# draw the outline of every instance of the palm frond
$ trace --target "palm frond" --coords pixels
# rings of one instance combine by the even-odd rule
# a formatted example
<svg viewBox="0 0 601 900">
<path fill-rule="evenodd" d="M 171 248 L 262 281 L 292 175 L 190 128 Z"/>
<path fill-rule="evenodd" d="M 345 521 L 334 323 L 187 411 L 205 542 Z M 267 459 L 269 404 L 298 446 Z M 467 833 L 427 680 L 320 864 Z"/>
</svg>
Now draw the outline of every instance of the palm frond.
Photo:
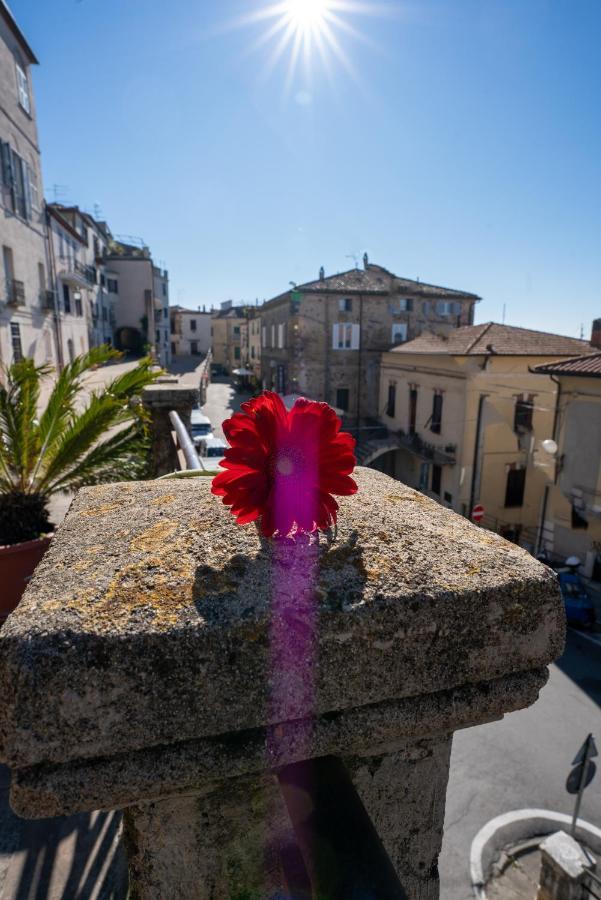
<svg viewBox="0 0 601 900">
<path fill-rule="evenodd" d="M 148 446 L 148 441 L 137 424 L 133 424 L 116 433 L 106 440 L 96 444 L 78 463 L 69 470 L 64 471 L 50 486 L 51 491 L 71 491 L 87 485 L 141 478 L 146 474 L 146 461 Z"/>
<path fill-rule="evenodd" d="M 50 366 L 38 366 L 30 359 L 24 359 L 14 363 L 3 371 L 6 384 L 0 388 L 0 439 L 2 444 L 1 463 L 4 476 L 19 490 L 27 490 L 28 476 L 35 464 L 36 455 L 39 445 L 39 424 L 37 420 L 37 408 L 39 403 L 41 378 L 51 371 Z"/>
</svg>

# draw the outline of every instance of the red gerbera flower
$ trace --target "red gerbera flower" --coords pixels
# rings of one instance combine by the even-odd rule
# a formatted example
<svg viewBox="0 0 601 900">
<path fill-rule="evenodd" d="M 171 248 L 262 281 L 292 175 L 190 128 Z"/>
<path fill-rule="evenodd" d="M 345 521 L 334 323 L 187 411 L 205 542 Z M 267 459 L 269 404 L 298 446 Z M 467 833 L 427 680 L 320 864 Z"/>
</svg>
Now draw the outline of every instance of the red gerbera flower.
<svg viewBox="0 0 601 900">
<path fill-rule="evenodd" d="M 264 536 L 287 535 L 293 531 L 308 532 L 329 527 L 336 519 L 338 505 L 332 494 L 349 495 L 357 492 L 357 485 L 350 476 L 356 463 L 354 453 L 355 441 L 351 435 L 340 431 L 341 421 L 328 404 L 299 398 L 289 412 L 277 393 L 266 391 L 261 395 L 242 404 L 241 411 L 223 423 L 223 429 L 230 445 L 221 464 L 226 471 L 220 473 L 213 479 L 212 492 L 223 497 L 223 503 L 229 505 L 239 524 L 245 524 L 259 519 Z"/>
</svg>

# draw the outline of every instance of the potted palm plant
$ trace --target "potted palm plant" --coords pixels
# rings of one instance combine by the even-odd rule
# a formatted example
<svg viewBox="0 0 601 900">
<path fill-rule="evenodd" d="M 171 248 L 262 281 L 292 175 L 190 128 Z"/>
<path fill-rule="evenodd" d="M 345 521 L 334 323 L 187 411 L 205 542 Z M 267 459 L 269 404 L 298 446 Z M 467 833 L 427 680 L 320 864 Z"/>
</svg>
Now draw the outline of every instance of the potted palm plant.
<svg viewBox="0 0 601 900">
<path fill-rule="evenodd" d="M 139 399 L 142 389 L 156 378 L 151 359 L 143 359 L 135 367 L 116 377 L 99 392 L 90 394 L 85 390 L 84 377 L 88 371 L 121 355 L 106 345 L 75 358 L 56 378 L 45 404 L 41 403 L 42 387 L 55 371 L 48 365 L 37 366 L 31 359 L 23 359 L 3 369 L 0 378 L 0 502 L 0 624 L 18 603 L 29 578 L 48 547 L 53 527 L 49 517 L 48 500 L 57 492 L 71 493 L 85 485 L 144 477 L 146 471 L 148 442 L 143 409 Z"/>
</svg>

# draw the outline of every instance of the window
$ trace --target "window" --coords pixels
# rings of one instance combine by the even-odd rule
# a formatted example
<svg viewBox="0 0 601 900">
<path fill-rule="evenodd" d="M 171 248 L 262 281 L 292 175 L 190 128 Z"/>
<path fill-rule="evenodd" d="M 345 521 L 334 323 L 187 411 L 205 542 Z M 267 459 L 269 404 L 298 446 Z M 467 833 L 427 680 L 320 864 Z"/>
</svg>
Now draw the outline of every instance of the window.
<svg viewBox="0 0 601 900">
<path fill-rule="evenodd" d="M 532 431 L 533 425 L 533 395 L 529 395 L 526 399 L 522 394 L 516 400 L 514 415 L 514 432 L 519 433 L 528 432 Z"/>
<path fill-rule="evenodd" d="M 447 503 L 452 504 L 452 500 L 453 500 L 452 494 L 445 490 L 444 495 L 444 501 Z"/>
<path fill-rule="evenodd" d="M 17 63 L 15 62 L 19 103 L 26 113 L 30 114 L 31 109 L 30 104 L 29 87 L 27 75 L 23 68 Z"/>
<path fill-rule="evenodd" d="M 524 493 L 525 487 L 526 469 L 513 467 L 508 470 L 507 477 L 505 503 L 505 507 L 521 507 L 523 504 Z"/>
<path fill-rule="evenodd" d="M 40 294 L 42 295 L 46 288 L 45 268 L 43 263 L 39 262 L 38 265 L 38 279 Z"/>
<path fill-rule="evenodd" d="M 234 326 L 233 331 L 234 335 L 240 335 L 240 326 Z"/>
<path fill-rule="evenodd" d="M 416 429 L 417 396 L 418 396 L 417 388 L 411 386 L 409 396 L 409 427 L 408 429 L 409 435 L 415 435 Z"/>
<path fill-rule="evenodd" d="M 442 467 L 438 465 L 433 464 L 431 468 L 431 492 L 440 497 L 441 491 L 442 471 Z"/>
<path fill-rule="evenodd" d="M 31 208 L 37 212 L 40 208 L 39 203 L 39 195 L 36 176 L 34 168 L 27 164 L 27 170 L 29 193 Z"/>
<path fill-rule="evenodd" d="M 101 274 L 100 277 L 100 283 L 102 287 L 106 286 L 106 278 L 104 274 Z"/>
<path fill-rule="evenodd" d="M 388 389 L 388 394 L 386 411 L 386 415 L 390 417 L 394 417 L 395 413 L 396 393 L 396 384 L 390 382 Z"/>
<path fill-rule="evenodd" d="M 251 358 L 255 359 L 255 347 L 253 344 L 251 347 Z"/>
<path fill-rule="evenodd" d="M 169 311 L 167 307 L 164 307 L 163 310 L 163 318 L 164 320 L 168 319 L 169 315 Z"/>
<path fill-rule="evenodd" d="M 23 359 L 22 344 L 21 342 L 20 325 L 16 323 L 11 323 L 10 330 L 11 328 L 11 340 L 13 356 L 13 361 L 17 362 Z"/>
<path fill-rule="evenodd" d="M 344 312 L 352 312 L 352 298 L 344 298 L 338 300 L 339 311 Z"/>
<path fill-rule="evenodd" d="M 198 342 L 196 341 L 191 341 L 191 354 L 194 355 L 198 355 L 199 351 L 198 350 Z"/>
<path fill-rule="evenodd" d="M 358 324 L 346 323 L 337 323 L 333 325 L 333 349 L 339 350 L 350 349 L 352 350 L 359 349 L 360 341 L 360 327 Z"/>
<path fill-rule="evenodd" d="M 462 310 L 461 304 L 456 302 L 448 301 L 438 301 L 436 304 L 436 311 L 439 316 L 443 316 L 460 315 Z"/>
<path fill-rule="evenodd" d="M 271 326 L 271 341 L 270 345 L 272 348 L 276 347 L 276 346 L 275 325 L 273 323 Z"/>
<path fill-rule="evenodd" d="M 26 163 L 21 158 L 17 153 L 11 150 L 12 164 L 12 175 L 13 201 L 14 211 L 24 219 L 30 218 L 29 185 L 29 181 Z"/>
<path fill-rule="evenodd" d="M 277 345 L 279 349 L 283 349 L 285 346 L 285 323 L 280 323 L 277 327 L 277 341 L 278 341 Z"/>
<path fill-rule="evenodd" d="M 235 345 L 234 350 L 234 356 L 235 360 L 240 360 L 241 356 L 240 347 Z"/>
<path fill-rule="evenodd" d="M 348 412 L 349 408 L 349 388 L 338 388 L 336 394 L 336 407 L 344 412 Z"/>
<path fill-rule="evenodd" d="M 393 323 L 392 328 L 392 344 L 398 344 L 404 342 L 407 338 L 407 323 Z"/>
<path fill-rule="evenodd" d="M 196 331 L 197 329 L 197 323 L 196 319 L 191 319 L 190 322 L 190 327 L 191 331 Z"/>
<path fill-rule="evenodd" d="M 262 326 L 262 330 L 261 343 L 262 347 L 266 347 L 267 345 L 267 331 L 266 326 Z"/>
<path fill-rule="evenodd" d="M 108 315 L 106 307 L 102 307 L 102 318 L 105 323 L 108 319 Z"/>
<path fill-rule="evenodd" d="M 160 342 L 160 331 L 157 329 L 155 332 L 155 340 L 158 345 Z"/>
<path fill-rule="evenodd" d="M 400 298 L 398 301 L 398 312 L 407 312 L 413 310 L 413 298 Z"/>
<path fill-rule="evenodd" d="M 62 289 L 63 287 L 63 301 L 64 309 L 65 313 L 69 314 L 71 313 L 70 290 L 68 284 L 63 284 Z"/>
<path fill-rule="evenodd" d="M 83 315 L 81 294 L 79 292 L 75 292 L 74 297 L 75 309 L 76 315 L 81 317 Z"/>
<path fill-rule="evenodd" d="M 118 280 L 109 278 L 107 280 L 107 288 L 109 293 L 118 294 Z"/>
<path fill-rule="evenodd" d="M 4 274 L 7 293 L 12 289 L 12 282 L 14 278 L 14 268 L 12 248 L 3 245 L 2 251 Z"/>
<path fill-rule="evenodd" d="M 442 411 L 443 403 L 443 395 L 440 393 L 435 393 L 433 399 L 433 404 L 430 425 L 430 429 L 433 433 L 440 434 L 441 432 Z"/>
<path fill-rule="evenodd" d="M 578 509 L 572 504 L 571 511 L 571 525 L 572 529 L 588 529 L 588 521 L 583 517 Z"/>
<path fill-rule="evenodd" d="M 167 295 L 167 286 L 165 282 L 163 282 L 162 285 L 162 293 L 163 297 L 166 297 Z"/>
</svg>

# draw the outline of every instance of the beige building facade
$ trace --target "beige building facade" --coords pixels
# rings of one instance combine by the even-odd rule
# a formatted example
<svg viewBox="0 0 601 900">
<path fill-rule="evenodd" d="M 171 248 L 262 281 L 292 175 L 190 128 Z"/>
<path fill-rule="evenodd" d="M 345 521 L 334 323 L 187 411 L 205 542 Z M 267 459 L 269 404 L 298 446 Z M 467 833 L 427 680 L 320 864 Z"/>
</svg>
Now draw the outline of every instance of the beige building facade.
<svg viewBox="0 0 601 900">
<path fill-rule="evenodd" d="M 387 428 L 389 437 L 360 449 L 361 462 L 382 470 L 464 515 L 470 517 L 475 506 L 482 505 L 484 512 L 483 525 L 533 549 L 549 472 L 549 458 L 541 443 L 553 435 L 557 386 L 551 378 L 532 373 L 532 366 L 591 350 L 590 345 L 576 339 L 491 323 L 460 328 L 443 338 L 428 333 L 383 355 L 380 388 L 381 421 Z"/>
<path fill-rule="evenodd" d="M 213 364 L 221 368 L 224 372 L 229 374 L 244 365 L 248 354 L 249 336 L 248 323 L 250 306 L 235 306 L 229 301 L 225 301 L 219 310 L 213 311 L 211 319 L 211 343 Z"/>
<path fill-rule="evenodd" d="M 37 62 L 36 58 L 5 4 L 0 0 L 0 323 L 0 362 L 6 365 L 25 356 L 30 357 L 38 363 L 57 363 L 57 344 L 47 248 L 42 179 L 31 69 Z"/>
<path fill-rule="evenodd" d="M 583 574 L 601 582 L 601 340 L 600 349 L 594 354 L 537 366 L 534 370 L 541 377 L 552 377 L 557 385 L 557 401 L 553 437 L 558 449 L 547 464 L 547 481 L 538 535 L 538 550 L 544 552 L 550 560 L 563 561 L 574 554 L 581 560 Z M 601 319 L 597 333 L 601 338 Z"/>
<path fill-rule="evenodd" d="M 204 310 L 193 310 L 184 308 L 180 306 L 170 306 L 171 330 L 171 345 L 172 357 L 201 356 L 206 356 L 211 346 L 211 312 Z"/>
<path fill-rule="evenodd" d="M 296 287 L 265 303 L 261 309 L 261 380 L 263 386 L 283 394 L 300 393 L 317 400 L 324 400 L 344 412 L 353 420 L 377 419 L 381 411 L 379 405 L 380 360 L 383 352 L 414 337 L 426 329 L 445 335 L 455 328 L 472 322 L 477 295 L 400 278 L 382 267 L 370 263 L 365 256 L 364 267 L 329 277 L 321 269 L 317 280 Z"/>
</svg>

